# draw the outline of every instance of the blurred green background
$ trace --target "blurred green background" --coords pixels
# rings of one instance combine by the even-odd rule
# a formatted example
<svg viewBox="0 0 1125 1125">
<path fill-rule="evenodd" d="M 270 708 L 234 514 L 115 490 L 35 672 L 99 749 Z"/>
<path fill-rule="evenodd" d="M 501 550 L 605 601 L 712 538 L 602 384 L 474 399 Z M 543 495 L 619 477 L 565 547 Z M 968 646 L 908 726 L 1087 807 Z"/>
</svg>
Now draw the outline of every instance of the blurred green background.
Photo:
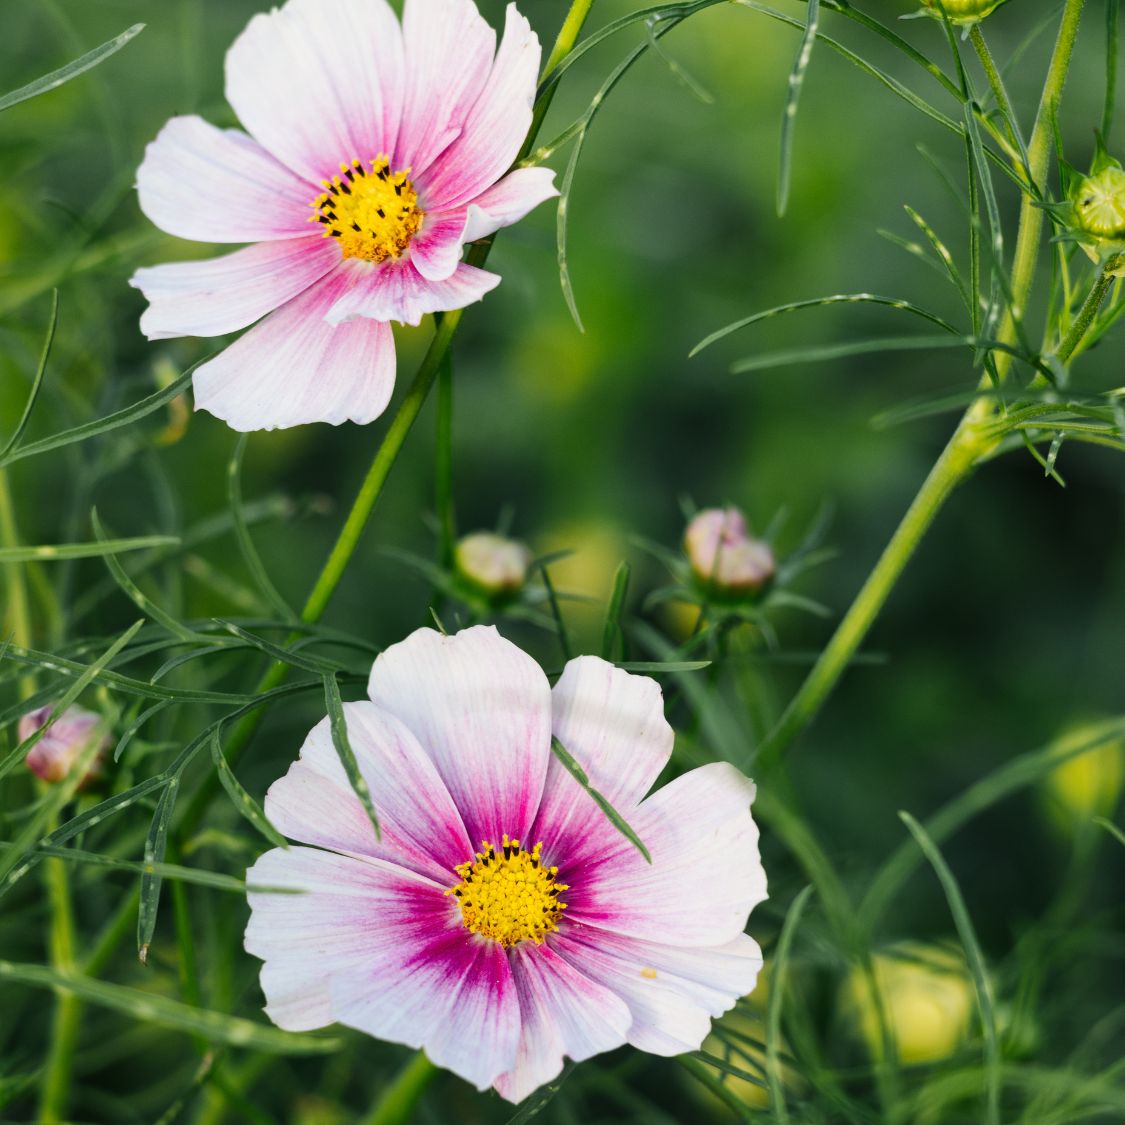
<svg viewBox="0 0 1125 1125">
<path fill-rule="evenodd" d="M 456 342 L 455 489 L 460 530 L 493 527 L 508 509 L 513 532 L 539 551 L 575 548 L 555 577 L 599 604 L 567 611 L 585 646 L 595 645 L 617 562 L 634 563 L 633 612 L 664 576 L 633 536 L 676 547 L 683 530 L 682 501 L 741 504 L 759 530 L 786 508 L 777 550 L 784 556 L 827 501 L 837 558 L 803 578 L 798 589 L 842 614 L 949 434 L 953 413 L 887 428 L 878 416 L 915 397 L 969 391 L 977 379 L 965 352 L 889 353 L 734 376 L 731 361 L 761 351 L 916 331 L 893 311 L 853 306 L 813 310 L 754 326 L 689 360 L 694 343 L 731 320 L 783 302 L 858 290 L 906 298 L 962 324 L 956 292 L 878 231 L 916 238 L 903 204 L 919 210 L 963 261 L 967 240 L 963 211 L 921 149 L 964 184 L 963 144 L 822 45 L 815 52 L 798 117 L 791 202 L 783 220 L 774 211 L 780 117 L 798 36 L 756 12 L 724 3 L 693 17 L 661 43 L 712 99 L 699 99 L 651 52 L 613 93 L 592 128 L 577 174 L 570 215 L 570 268 L 586 332 L 576 330 L 559 289 L 552 205 L 500 236 L 490 262 L 504 284 L 468 314 Z M 1119 455 L 1070 443 L 1059 456 L 1065 491 L 1024 453 L 985 466 L 943 511 L 864 647 L 881 658 L 852 670 L 791 756 L 786 782 L 792 801 L 846 879 L 860 880 L 906 836 L 897 809 L 923 817 L 992 769 L 1083 720 L 1120 712 L 1125 699 L 1125 475 Z M 29 434 L 40 437 L 134 401 L 211 350 L 211 340 L 145 341 L 136 326 L 144 301 L 126 282 L 136 267 L 214 252 L 158 233 L 140 214 L 131 185 L 145 146 L 171 114 L 191 113 L 235 125 L 222 94 L 223 52 L 260 3 L 250 0 L 0 0 L 0 89 L 13 89 L 142 20 L 148 28 L 116 57 L 65 87 L 0 115 L 0 433 L 19 418 L 57 285 L 62 309 L 46 389 Z M 25 543 L 89 539 L 91 505 L 117 535 L 179 532 L 222 510 L 235 434 L 203 413 L 162 445 L 162 415 L 110 440 L 19 463 L 10 472 Z M 280 513 L 253 531 L 276 585 L 298 605 L 311 585 L 387 422 L 363 428 L 318 426 L 251 436 L 243 481 L 247 500 L 274 497 Z M 946 845 L 989 959 L 1004 959 L 1074 878 L 1071 839 L 1031 791 L 997 805 Z M 433 403 L 423 413 L 326 620 L 385 646 L 428 621 L 430 587 L 385 548 L 433 556 Z M 1060 1064 L 1121 988 L 1121 851 L 1109 839 L 1083 867 L 1085 929 L 1067 922 L 1058 935 L 1044 1062 Z M 133 1032 L 91 1054 L 79 1079 L 86 1120 L 155 1120 L 184 1081 L 187 1039 Z M 304 1097 L 313 1121 L 342 1120 L 404 1056 L 363 1042 L 342 1058 L 285 1063 L 262 1103 L 282 1121 Z M 228 535 L 196 546 L 149 589 L 188 618 L 247 614 L 245 569 Z M 60 625 L 39 619 L 38 645 L 120 630 L 137 615 L 95 561 L 47 572 L 83 614 Z M 1070 162 L 1087 165 L 1103 97 L 1102 3 L 1089 6 L 1060 121 Z M 661 1089 L 674 1120 L 705 1112 L 669 1068 L 621 1053 L 613 1064 L 627 1085 L 581 1087 L 594 1115 L 650 1117 L 620 1089 Z M 318 709 L 315 700 L 274 713 L 239 773 L 257 795 L 287 766 Z M 879 940 L 944 937 L 953 927 L 931 872 L 920 871 L 896 900 Z M 632 28 L 586 56 L 566 77 L 541 138 L 559 133 L 643 32 Z M 0 1008 L 0 1071 L 44 1034 L 48 994 L 14 993 Z M 825 11 L 822 27 L 953 114 L 936 83 L 877 40 Z M 255 963 L 236 947 L 241 918 L 231 918 L 227 959 L 214 933 L 202 958 L 244 1014 L 256 1012 Z M 23 923 L 0 907 L 0 957 L 41 958 L 42 909 L 33 886 L 22 889 Z M 1030 124 L 1054 32 L 1049 20 L 1006 78 L 1019 115 Z M 775 896 L 750 927 L 767 940 L 804 877 L 768 832 L 763 846 Z M 1057 5 L 1012 0 L 987 22 L 988 39 L 1001 62 Z M 428 1120 L 505 1120 L 503 1108 L 446 1079 Z M 1078 383 L 1097 390 L 1122 385 L 1120 331 L 1079 362 Z M 774 620 L 785 653 L 817 651 L 832 623 L 785 612 Z M 800 662 L 770 664 L 761 707 L 776 714 L 804 672 Z M 429 339 L 426 328 L 399 331 L 399 395 Z M 924 19 L 895 29 L 947 65 L 940 29 Z M 562 19 L 560 4 L 530 0 L 522 6 L 546 44 Z M 506 630 L 552 668 L 559 658 L 551 636 L 525 626 Z M 241 856 L 210 850 L 198 862 L 238 873 L 258 842 Z M 1017 199 L 1009 183 L 999 182 L 1010 253 Z M 596 4 L 591 28 L 632 9 L 621 0 Z M 876 2 L 865 9 L 891 23 L 907 6 Z M 110 976 L 143 984 L 126 953 Z M 9 780 L 4 803 L 28 795 Z M 503 6 L 481 4 L 495 25 Z M 174 988 L 174 966 L 155 969 Z"/>
</svg>

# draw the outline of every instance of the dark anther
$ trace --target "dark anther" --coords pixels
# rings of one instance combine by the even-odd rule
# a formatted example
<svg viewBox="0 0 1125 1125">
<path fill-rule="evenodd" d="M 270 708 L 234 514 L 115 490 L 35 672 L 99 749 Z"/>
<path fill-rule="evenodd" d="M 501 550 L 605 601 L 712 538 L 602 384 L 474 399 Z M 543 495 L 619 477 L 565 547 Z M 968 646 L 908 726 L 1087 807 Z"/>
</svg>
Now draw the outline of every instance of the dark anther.
<svg viewBox="0 0 1125 1125">
<path fill-rule="evenodd" d="M 333 237 L 339 238 L 342 237 L 342 233 L 339 229 L 334 229 L 330 232 Z"/>
<path fill-rule="evenodd" d="M 376 209 L 378 214 L 380 218 L 385 218 L 385 211 L 380 207 Z"/>
<path fill-rule="evenodd" d="M 330 223 L 330 221 L 325 215 L 321 215 L 317 217 L 319 222 L 326 225 Z"/>
<path fill-rule="evenodd" d="M 353 221 L 352 228 L 357 232 L 361 232 L 361 228 L 358 223 Z"/>
<path fill-rule="evenodd" d="M 347 183 L 341 181 L 339 186 L 341 190 L 345 193 L 349 195 L 351 194 L 350 188 Z"/>
</svg>

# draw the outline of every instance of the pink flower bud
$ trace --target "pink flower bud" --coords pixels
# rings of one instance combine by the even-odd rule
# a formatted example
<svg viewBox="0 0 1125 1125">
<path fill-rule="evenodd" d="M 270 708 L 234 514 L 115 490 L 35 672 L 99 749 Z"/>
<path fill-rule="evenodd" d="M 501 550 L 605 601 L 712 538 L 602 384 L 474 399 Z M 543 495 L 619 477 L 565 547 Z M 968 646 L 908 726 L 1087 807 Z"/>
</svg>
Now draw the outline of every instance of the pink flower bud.
<svg viewBox="0 0 1125 1125">
<path fill-rule="evenodd" d="M 719 594 L 736 595 L 752 594 L 762 589 L 774 575 L 776 567 L 774 556 L 769 544 L 751 537 L 743 514 L 737 508 L 729 507 L 725 509 L 705 509 L 692 518 L 685 532 L 684 547 L 693 571 L 698 580 Z"/>
<path fill-rule="evenodd" d="M 523 544 L 489 532 L 477 532 L 464 537 L 458 542 L 455 552 L 455 565 L 459 574 L 473 586 L 491 597 L 508 595 L 516 592 L 525 584 L 532 556 L 530 550 Z"/>
<path fill-rule="evenodd" d="M 64 781 L 76 762 L 86 750 L 95 734 L 100 717 L 74 704 L 66 710 L 27 754 L 26 765 L 43 780 L 52 783 Z M 52 713 L 52 707 L 44 707 L 21 716 L 18 728 L 19 740 L 24 741 L 47 723 Z M 102 735 L 99 747 L 82 782 L 84 786 L 99 773 L 101 761 L 108 746 L 108 740 Z"/>
</svg>

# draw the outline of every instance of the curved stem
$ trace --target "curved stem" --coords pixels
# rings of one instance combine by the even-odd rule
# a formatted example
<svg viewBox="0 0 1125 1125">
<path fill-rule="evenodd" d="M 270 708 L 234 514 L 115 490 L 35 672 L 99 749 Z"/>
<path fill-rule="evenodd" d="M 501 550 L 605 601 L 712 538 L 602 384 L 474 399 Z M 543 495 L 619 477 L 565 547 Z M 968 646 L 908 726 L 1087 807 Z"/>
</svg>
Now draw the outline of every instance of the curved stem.
<svg viewBox="0 0 1125 1125">
<path fill-rule="evenodd" d="M 972 402 L 894 534 L 821 655 L 759 751 L 760 773 L 774 767 L 800 732 L 814 718 L 852 658 L 928 528 L 954 489 L 998 442 L 988 431 L 987 422 L 996 408 L 995 396 L 983 395 Z M 1067 0 L 1028 150 L 1031 189 L 1022 200 L 1012 277 L 1012 300 L 998 339 L 1009 345 L 1017 339 L 1016 327 L 1032 290 L 1044 214 L 1033 195 L 1046 180 L 1052 125 L 1068 72 L 1084 0 Z M 996 379 L 1002 382 L 1011 363 L 1012 352 L 998 351 L 995 356 Z"/>
<path fill-rule="evenodd" d="M 405 1125 L 412 1120 L 413 1110 L 425 1089 L 436 1073 L 436 1069 L 423 1052 L 419 1050 L 403 1067 L 388 1087 L 383 1090 L 371 1112 L 362 1119 L 362 1125 Z"/>
</svg>

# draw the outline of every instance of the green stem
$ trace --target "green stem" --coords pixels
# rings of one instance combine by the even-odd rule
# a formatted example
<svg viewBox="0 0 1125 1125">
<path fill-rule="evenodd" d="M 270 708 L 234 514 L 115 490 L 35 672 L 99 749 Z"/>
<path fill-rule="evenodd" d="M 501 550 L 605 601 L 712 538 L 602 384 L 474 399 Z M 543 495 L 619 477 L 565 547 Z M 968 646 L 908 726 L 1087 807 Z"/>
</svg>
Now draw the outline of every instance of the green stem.
<svg viewBox="0 0 1125 1125">
<path fill-rule="evenodd" d="M 1081 343 L 1095 318 L 1109 290 L 1115 282 L 1114 271 L 1121 267 L 1125 255 L 1117 254 L 1110 258 L 1104 265 L 1100 275 L 1089 293 L 1068 333 L 1060 344 L 1057 351 L 1058 358 L 1064 365 L 1070 360 Z"/>
<path fill-rule="evenodd" d="M 816 715 L 866 635 L 912 555 L 948 497 L 982 457 L 995 448 L 996 439 L 988 435 L 987 424 L 996 407 L 994 396 L 981 396 L 971 404 L 920 489 L 890 541 L 829 642 L 759 752 L 759 773 L 775 766 L 798 735 Z M 1012 275 L 1012 300 L 998 337 L 1010 345 L 1017 339 L 1016 323 L 1021 319 L 1032 289 L 1044 214 L 1036 202 L 1037 186 L 1046 182 L 1052 126 L 1068 71 L 1084 0 L 1067 0 L 1028 149 L 1028 166 L 1032 182 L 1022 201 Z M 995 377 L 1002 382 L 1011 362 L 1011 353 L 1000 351 L 995 354 Z M 986 375 L 981 388 L 989 385 Z"/>
<path fill-rule="evenodd" d="M 412 1119 L 413 1111 L 424 1090 L 436 1073 L 436 1069 L 423 1052 L 418 1051 L 403 1067 L 386 1089 L 382 1092 L 371 1111 L 362 1121 L 360 1125 L 404 1125 Z"/>
<path fill-rule="evenodd" d="M 999 108 L 1008 126 L 1010 137 L 1025 163 L 1025 172 L 1031 172 L 1026 166 L 1028 158 L 1014 109 L 1007 94 L 1002 78 L 982 33 L 980 23 L 974 23 L 970 32 L 970 38 L 980 60 Z"/>
<path fill-rule="evenodd" d="M 43 1071 L 38 1120 L 45 1125 L 55 1125 L 65 1120 L 70 1091 L 73 1058 L 79 1030 L 81 1006 L 75 995 L 63 993 L 57 996 L 52 1028 L 50 1051 Z M 66 863 L 57 857 L 44 860 L 44 877 L 51 911 L 50 958 L 52 966 L 62 974 L 75 971 L 75 932 L 72 903 Z M 50 828 L 57 827 L 57 820 Z"/>
<path fill-rule="evenodd" d="M 453 371 L 451 358 L 447 355 L 440 369 L 438 378 L 437 423 L 435 466 L 435 506 L 440 528 L 441 544 L 441 563 L 447 567 L 452 565 L 456 535 L 455 512 L 453 492 L 452 428 L 453 410 Z"/>
<path fill-rule="evenodd" d="M 22 647 L 29 647 L 32 639 L 30 607 L 22 563 L 10 562 L 5 565 L 5 585 L 7 592 L 8 614 L 8 626 L 13 642 Z M 7 547 L 19 547 L 19 535 L 7 470 L 0 469 L 0 543 Z M 35 693 L 35 677 L 28 675 L 20 679 L 21 698 L 26 698 Z"/>
</svg>

